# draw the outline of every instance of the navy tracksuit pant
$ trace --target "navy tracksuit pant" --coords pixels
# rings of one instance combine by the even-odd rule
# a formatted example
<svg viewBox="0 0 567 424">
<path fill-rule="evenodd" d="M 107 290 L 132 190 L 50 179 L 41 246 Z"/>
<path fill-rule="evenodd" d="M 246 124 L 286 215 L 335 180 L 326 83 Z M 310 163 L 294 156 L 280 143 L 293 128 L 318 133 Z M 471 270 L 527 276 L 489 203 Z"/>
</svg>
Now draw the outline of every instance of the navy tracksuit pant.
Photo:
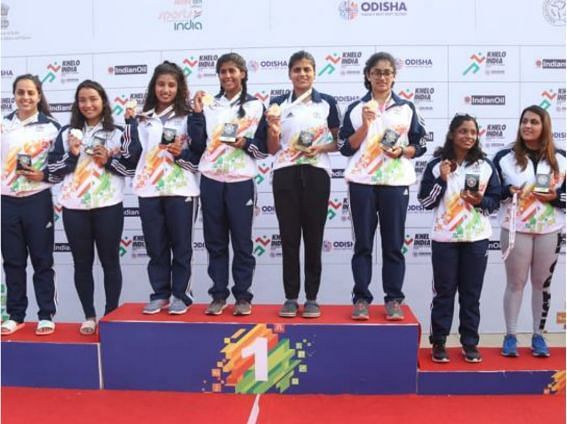
<svg viewBox="0 0 567 424">
<path fill-rule="evenodd" d="M 119 256 L 119 251 L 124 221 L 122 202 L 115 205 L 87 210 L 80 210 L 63 208 L 63 223 L 68 242 L 70 246 L 74 264 L 74 276 L 75 286 L 86 318 L 96 318 L 94 303 L 94 281 L 93 277 L 94 249 L 95 245 L 104 275 L 104 287 L 106 300 L 105 315 L 111 312 L 119 306 L 119 301 L 122 285 L 122 277 Z"/>
<path fill-rule="evenodd" d="M 320 285 L 322 268 L 321 261 L 321 253 L 330 192 L 330 178 L 327 172 L 323 169 L 308 165 L 284 167 L 273 172 L 273 190 L 275 207 L 278 220 L 282 245 L 283 279 L 286 299 L 297 299 L 300 291 L 300 243 L 303 234 L 305 253 L 305 291 L 307 300 L 316 300 Z"/>
<path fill-rule="evenodd" d="M 151 300 L 162 299 L 169 299 L 172 295 L 181 300 L 187 305 L 192 305 L 192 296 L 190 290 L 191 269 L 193 234 L 193 225 L 196 218 L 198 203 L 197 198 L 180 196 L 165 196 L 161 197 L 139 197 L 139 208 L 147 254 L 150 259 L 147 267 L 150 283 L 154 293 L 150 296 Z"/>
<path fill-rule="evenodd" d="M 39 320 L 51 320 L 56 311 L 53 260 L 54 232 L 52 195 L 51 190 L 47 189 L 30 196 L 18 198 L 10 196 L 1 196 L 1 246 L 7 289 L 7 312 L 12 320 L 20 323 L 24 321 L 28 304 L 26 271 L 28 252 L 34 269 L 33 280 L 36 299 L 39 308 L 38 315 Z"/>
<path fill-rule="evenodd" d="M 403 301 L 404 297 L 402 288 L 405 272 L 405 260 L 402 250 L 405 234 L 405 222 L 409 198 L 409 190 L 407 186 L 381 186 L 360 184 L 349 182 L 349 198 L 351 217 L 355 239 L 354 252 L 351 263 L 354 280 L 353 299 L 354 304 L 359 300 L 365 300 L 370 303 L 374 299 L 369 289 L 372 276 L 372 262 L 373 242 L 379 218 L 382 253 L 382 282 L 386 302 L 394 300 Z"/>
<path fill-rule="evenodd" d="M 443 344 L 450 333 L 453 317 L 455 295 L 458 291 L 459 309 L 459 327 L 460 341 L 462 345 L 477 345 L 479 341 L 478 331 L 480 319 L 479 303 L 487 262 L 488 239 L 472 242 L 432 242 L 432 253 L 434 296 L 432 306 L 430 343 Z"/>
<path fill-rule="evenodd" d="M 205 244 L 209 257 L 208 273 L 213 282 L 213 287 L 208 291 L 214 300 L 226 300 L 230 293 L 228 289 L 229 281 L 229 234 L 233 250 L 232 273 L 234 284 L 232 293 L 236 300 L 244 300 L 250 302 L 253 296 L 249 290 L 251 286 L 255 267 L 255 259 L 253 255 L 252 224 L 256 198 L 255 189 L 253 180 L 230 183 L 224 183 L 202 176 L 200 186 L 203 217 L 203 224 Z"/>
</svg>

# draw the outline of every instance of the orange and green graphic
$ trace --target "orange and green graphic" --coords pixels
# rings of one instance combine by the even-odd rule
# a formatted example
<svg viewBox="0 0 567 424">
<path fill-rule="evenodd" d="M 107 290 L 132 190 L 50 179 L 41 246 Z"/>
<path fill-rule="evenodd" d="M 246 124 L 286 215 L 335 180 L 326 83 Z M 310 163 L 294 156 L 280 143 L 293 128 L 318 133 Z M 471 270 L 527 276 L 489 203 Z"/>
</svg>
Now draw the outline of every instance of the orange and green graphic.
<svg viewBox="0 0 567 424">
<path fill-rule="evenodd" d="M 533 188 L 536 186 L 532 184 L 525 186 L 519 199 L 518 216 L 525 228 L 535 231 L 538 231 L 538 227 L 546 225 L 552 225 L 555 221 L 555 214 L 553 206 L 551 204 L 538 202 L 537 198 L 533 194 Z"/>
<path fill-rule="evenodd" d="M 134 182 L 134 187 L 138 189 L 142 188 L 148 185 L 154 186 L 159 191 L 165 193 L 169 192 L 176 188 L 183 187 L 186 181 L 182 168 L 178 166 L 170 155 L 158 145 L 153 147 L 148 153 L 145 158 L 145 163 L 143 171 L 137 176 Z"/>
<path fill-rule="evenodd" d="M 226 175 L 245 168 L 247 164 L 247 156 L 243 149 L 229 148 L 226 143 L 223 143 L 220 139 L 223 130 L 224 124 L 220 124 L 215 128 L 211 137 L 211 141 L 207 147 L 205 154 L 208 161 L 212 164 L 213 172 L 219 175 Z M 230 122 L 238 125 L 237 137 L 252 137 L 258 123 L 258 119 L 245 117 L 244 118 Z"/>
<path fill-rule="evenodd" d="M 261 163 L 257 166 L 258 170 L 258 174 L 255 177 L 255 182 L 258 186 L 259 185 L 264 181 L 265 181 L 266 177 L 270 170 L 270 166 L 265 164 L 266 163 Z"/>
<path fill-rule="evenodd" d="M 128 237 L 124 237 L 126 238 L 121 239 L 119 249 L 119 254 L 121 257 L 125 255 L 128 251 L 128 249 L 132 243 L 132 239 L 131 241 Z"/>
<path fill-rule="evenodd" d="M 541 107 L 546 110 L 551 106 L 553 101 L 556 99 L 557 95 L 552 89 L 548 90 L 545 90 L 541 93 L 542 99 L 539 105 Z"/>
<path fill-rule="evenodd" d="M 463 76 L 468 74 L 472 71 L 472 74 L 476 74 L 480 69 L 480 65 L 482 65 L 486 59 L 486 58 L 487 57 L 480 52 L 478 54 L 474 54 L 470 56 L 471 61 L 472 61 L 469 65 L 463 72 Z"/>
<path fill-rule="evenodd" d="M 403 245 L 401 250 L 404 255 L 408 252 L 414 240 L 411 236 L 412 235 L 407 234 L 405 237 L 404 241 L 404 245 Z"/>
<path fill-rule="evenodd" d="M 414 92 L 410 89 L 409 88 L 398 92 L 398 94 L 399 96 L 407 100 L 411 100 L 414 96 Z"/>
<path fill-rule="evenodd" d="M 555 372 L 552 377 L 552 381 L 546 386 L 544 390 L 544 394 L 555 394 L 565 392 L 566 380 L 566 371 L 564 370 Z"/>
<path fill-rule="evenodd" d="M 266 251 L 271 241 L 271 238 L 266 236 L 258 236 L 260 237 L 256 237 L 255 242 L 254 250 L 253 251 L 254 255 L 258 256 L 258 257 L 263 255 Z"/>
<path fill-rule="evenodd" d="M 84 206 L 97 207 L 111 199 L 112 199 L 117 189 L 111 185 L 111 174 L 95 163 L 91 157 L 81 155 L 72 178 L 69 182 L 64 182 L 62 189 L 62 199 L 67 199 L 74 198 L 81 202 Z"/>
<path fill-rule="evenodd" d="M 294 343 L 281 335 L 285 332 L 285 325 L 274 325 L 272 329 L 268 324 L 258 324 L 249 329 L 240 328 L 224 340 L 224 348 L 219 352 L 224 356 L 211 371 L 212 381 L 210 386 L 205 388 L 204 391 L 219 392 L 234 391 L 234 393 L 255 394 L 262 394 L 273 388 L 282 394 L 291 387 L 300 383 L 299 374 L 308 372 L 305 362 L 307 348 L 311 347 L 311 343 L 305 339 Z"/>
<path fill-rule="evenodd" d="M 326 65 L 319 71 L 318 76 L 323 76 L 321 75 L 327 74 L 329 75 L 334 73 L 336 69 L 336 65 L 338 65 L 339 64 L 341 59 L 341 55 L 337 53 L 331 53 L 333 54 L 329 54 L 325 57 Z"/>
<path fill-rule="evenodd" d="M 265 91 L 255 92 L 254 97 L 255 97 L 263 103 L 264 103 L 269 99 L 270 95 Z"/>
<path fill-rule="evenodd" d="M 43 78 L 42 80 L 42 84 L 47 82 L 48 83 L 55 81 L 57 74 L 60 70 L 62 65 L 58 65 L 56 61 L 53 63 L 48 65 L 47 68 L 48 72 L 47 73 Z"/>
<path fill-rule="evenodd" d="M 385 181 L 392 180 L 403 177 L 403 168 L 400 160 L 393 160 L 386 159 L 381 146 L 381 139 L 383 134 L 377 134 L 368 138 L 364 151 L 352 169 L 352 174 L 369 174 L 371 183 L 379 184 Z M 396 132 L 402 133 L 400 130 Z"/>
<path fill-rule="evenodd" d="M 112 109 L 112 114 L 118 116 L 122 114 L 124 112 L 125 106 L 128 101 L 128 100 L 127 96 L 123 95 L 115 97 L 114 101 L 114 105 Z"/>
<path fill-rule="evenodd" d="M 327 220 L 331 220 L 336 217 L 338 213 L 342 208 L 342 202 L 338 199 L 334 198 L 336 199 L 330 200 L 329 199 L 328 205 Z"/>
<path fill-rule="evenodd" d="M 186 58 L 182 61 L 182 69 L 183 73 L 186 77 L 190 76 L 193 72 L 193 68 L 198 64 L 198 60 L 195 59 L 194 56 L 190 56 L 192 57 Z"/>
<path fill-rule="evenodd" d="M 50 141 L 46 140 L 35 140 L 26 142 L 23 146 L 17 146 L 10 148 L 6 156 L 5 163 L 2 175 L 2 178 L 7 186 L 10 186 L 11 191 L 16 193 L 33 190 L 39 186 L 39 182 L 32 181 L 22 176 L 16 175 L 17 155 L 21 153 L 29 155 L 32 161 L 31 165 L 34 169 L 39 170 L 43 168 L 47 159 L 47 151 L 50 145 Z"/>
<path fill-rule="evenodd" d="M 62 206 L 58 204 L 54 204 L 54 222 L 57 222 L 61 217 L 62 212 L 63 208 Z"/>
</svg>

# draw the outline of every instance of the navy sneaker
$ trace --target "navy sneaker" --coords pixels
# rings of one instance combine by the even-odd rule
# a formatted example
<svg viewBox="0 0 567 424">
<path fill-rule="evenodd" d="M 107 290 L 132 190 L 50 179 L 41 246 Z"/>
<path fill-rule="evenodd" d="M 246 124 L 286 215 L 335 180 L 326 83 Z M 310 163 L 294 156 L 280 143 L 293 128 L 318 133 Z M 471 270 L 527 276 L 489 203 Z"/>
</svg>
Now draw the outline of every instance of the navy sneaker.
<svg viewBox="0 0 567 424">
<path fill-rule="evenodd" d="M 388 301 L 385 306 L 386 312 L 386 319 L 389 320 L 395 320 L 395 321 L 404 319 L 404 315 L 403 311 L 401 307 L 401 303 L 396 300 L 392 300 L 394 301 Z"/>
<path fill-rule="evenodd" d="M 234 308 L 233 315 L 238 316 L 243 316 L 250 315 L 252 311 L 252 307 L 251 303 L 246 300 L 242 299 L 236 302 Z"/>
<path fill-rule="evenodd" d="M 465 361 L 471 363 L 478 363 L 482 362 L 482 358 L 478 349 L 475 345 L 463 345 L 462 347 L 462 351 Z"/>
<path fill-rule="evenodd" d="M 519 355 L 518 349 L 517 346 L 517 339 L 515 335 L 509 334 L 507 335 L 506 335 L 503 342 L 501 354 L 506 357 L 518 357 Z"/>
<path fill-rule="evenodd" d="M 531 349 L 532 347 L 532 355 L 535 357 L 549 357 L 550 355 L 549 349 L 543 336 L 539 334 L 534 334 L 532 338 Z"/>
<path fill-rule="evenodd" d="M 152 300 L 144 306 L 143 310 L 143 314 L 155 314 L 159 313 L 162 309 L 169 307 L 169 299 L 156 299 Z"/>
<path fill-rule="evenodd" d="M 217 316 L 222 314 L 224 309 L 227 307 L 226 301 L 223 299 L 216 299 L 211 302 L 208 306 L 204 314 Z"/>
<path fill-rule="evenodd" d="M 190 306 L 185 304 L 184 301 L 172 295 L 172 299 L 169 305 L 169 314 L 174 315 L 180 315 L 185 314 L 188 310 Z"/>
<path fill-rule="evenodd" d="M 450 360 L 444 344 L 442 343 L 435 343 L 432 347 L 432 361 L 438 363 L 446 363 L 450 362 Z"/>
<path fill-rule="evenodd" d="M 369 318 L 369 305 L 367 301 L 363 300 L 358 300 L 354 306 L 354 308 L 352 314 L 352 319 L 355 320 L 368 320 Z"/>
<path fill-rule="evenodd" d="M 292 318 L 297 316 L 298 308 L 298 304 L 296 300 L 292 300 L 288 299 L 289 300 L 286 300 L 279 312 L 279 316 L 281 317 Z"/>
<path fill-rule="evenodd" d="M 304 305 L 304 307 L 302 315 L 303 318 L 316 318 L 320 317 L 321 313 L 320 312 L 320 308 L 317 302 L 313 300 L 307 300 Z"/>
</svg>

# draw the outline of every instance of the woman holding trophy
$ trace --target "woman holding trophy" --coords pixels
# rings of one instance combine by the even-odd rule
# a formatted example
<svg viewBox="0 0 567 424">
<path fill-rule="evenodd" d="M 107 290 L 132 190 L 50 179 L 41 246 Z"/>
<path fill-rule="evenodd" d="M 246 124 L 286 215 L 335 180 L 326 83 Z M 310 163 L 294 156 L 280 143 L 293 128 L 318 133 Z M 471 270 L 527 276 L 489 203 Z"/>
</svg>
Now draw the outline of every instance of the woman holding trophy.
<svg viewBox="0 0 567 424">
<path fill-rule="evenodd" d="M 10 318 L 1 324 L 2 335 L 12 334 L 23 327 L 28 301 L 26 293 L 27 289 L 26 271 L 28 250 L 34 271 L 33 278 L 34 289 L 39 309 L 38 314 L 39 321 L 36 330 L 37 335 L 48 335 L 54 333 L 55 325 L 52 320 L 56 311 L 53 260 L 54 229 L 52 196 L 50 187 L 56 180 L 48 173 L 47 166 L 48 152 L 52 147 L 60 127 L 52 117 L 39 78 L 30 74 L 17 76 L 13 84 L 13 92 L 17 109 L 3 119 L 2 126 L 1 228 L 3 265 L 7 288 L 7 312 Z"/>
<path fill-rule="evenodd" d="M 96 332 L 96 314 L 94 306 L 94 283 L 92 271 L 95 245 L 104 273 L 104 286 L 106 297 L 105 315 L 118 307 L 122 283 L 122 277 L 119 258 L 119 249 L 124 220 L 122 205 L 125 177 L 132 176 L 139 150 L 136 123 L 131 123 L 123 129 L 114 124 L 107 94 L 101 85 L 95 81 L 85 80 L 77 87 L 71 111 L 70 125 L 63 127 L 56 140 L 54 149 L 49 158 L 49 172 L 63 181 L 58 201 L 63 207 L 63 224 L 74 262 L 74 280 L 86 320 L 80 326 L 80 334 L 89 335 Z"/>
<path fill-rule="evenodd" d="M 552 277 L 559 253 L 561 241 L 561 233 L 565 220 L 565 179 L 566 165 L 565 152 L 557 149 L 554 144 L 550 117 L 547 111 L 538 106 L 534 105 L 524 109 L 521 115 L 517 137 L 512 147 L 504 149 L 497 154 L 494 160 L 502 181 L 503 219 L 501 225 L 501 248 L 504 253 L 507 281 L 504 297 L 504 313 L 506 325 L 506 335 L 503 342 L 502 355 L 510 357 L 519 357 L 517 346 L 516 328 L 524 290 L 529 272 L 532 286 L 532 298 L 533 334 L 531 343 L 532 355 L 538 357 L 548 357 L 550 354 L 543 334 L 550 307 Z"/>
<path fill-rule="evenodd" d="M 402 288 L 405 271 L 405 260 L 402 251 L 405 235 L 405 220 L 409 197 L 409 186 L 417 180 L 411 159 L 425 154 L 425 127 L 413 104 L 398 97 L 392 90 L 396 75 L 396 61 L 388 52 L 374 53 L 367 61 L 364 70 L 364 85 L 369 91 L 365 96 L 348 107 L 339 135 L 340 152 L 350 158 L 345 173 L 349 188 L 351 216 L 355 241 L 352 269 L 354 280 L 353 299 L 354 307 L 352 318 L 356 320 L 369 320 L 369 304 L 374 300 L 369 288 L 372 276 L 372 260 L 373 242 L 379 216 L 382 250 L 382 282 L 385 295 L 386 318 L 390 320 L 400 320 L 404 318 L 401 303 L 404 298 Z"/>
<path fill-rule="evenodd" d="M 255 267 L 255 259 L 253 255 L 252 223 L 256 199 L 254 179 L 257 173 L 256 159 L 266 158 L 265 135 L 265 125 L 263 121 L 264 106 L 259 100 L 247 93 L 248 72 L 245 59 L 236 53 L 227 53 L 218 58 L 216 69 L 220 84 L 220 92 L 214 97 L 202 91 L 197 93 L 194 100 L 194 112 L 190 119 L 189 133 L 193 143 L 207 145 L 199 164 L 201 196 L 205 245 L 209 256 L 208 273 L 214 284 L 209 290 L 212 300 L 205 313 L 211 315 L 220 315 L 227 306 L 226 300 L 229 296 L 229 234 L 233 249 L 232 275 L 234 280 L 232 293 L 236 300 L 233 315 L 250 315 L 252 295 L 250 290 Z"/>
<path fill-rule="evenodd" d="M 196 174 L 198 161 L 202 151 L 188 137 L 189 96 L 187 84 L 182 71 L 177 64 L 166 61 L 156 67 L 147 89 L 147 94 L 143 110 L 137 117 L 142 151 L 133 182 L 133 192 L 139 196 L 140 217 L 149 261 L 147 271 L 153 292 L 143 310 L 143 314 L 156 314 L 166 307 L 169 314 L 178 315 L 186 313 L 193 301 L 190 288 L 193 233 L 193 225 L 196 219 L 199 191 Z M 127 112 L 128 121 L 133 120 L 134 110 L 130 107 Z"/>
<path fill-rule="evenodd" d="M 321 278 L 321 253 L 330 192 L 330 181 L 331 165 L 328 152 L 336 151 L 336 142 L 340 121 L 336 102 L 334 98 L 313 89 L 316 68 L 313 56 L 306 51 L 298 51 L 291 56 L 288 63 L 289 77 L 294 87 L 290 93 L 273 99 L 266 115 L 268 125 L 267 136 L 268 153 L 276 156 L 273 163 L 273 193 L 282 244 L 283 280 L 286 300 L 279 313 L 281 317 L 295 317 L 298 312 L 298 300 L 300 289 L 300 246 L 302 234 L 305 248 L 305 283 L 306 301 L 301 315 L 305 318 L 315 318 L 321 316 L 317 299 Z"/>
</svg>

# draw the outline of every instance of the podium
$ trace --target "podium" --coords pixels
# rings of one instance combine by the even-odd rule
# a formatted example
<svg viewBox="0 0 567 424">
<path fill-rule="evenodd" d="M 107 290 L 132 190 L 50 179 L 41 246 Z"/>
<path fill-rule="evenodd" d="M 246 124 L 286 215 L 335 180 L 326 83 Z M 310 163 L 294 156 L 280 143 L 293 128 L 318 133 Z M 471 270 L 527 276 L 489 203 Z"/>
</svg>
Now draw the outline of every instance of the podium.
<svg viewBox="0 0 567 424">
<path fill-rule="evenodd" d="M 278 316 L 279 305 L 254 305 L 252 315 L 245 317 L 234 317 L 230 306 L 221 316 L 213 317 L 204 314 L 205 305 L 194 305 L 188 314 L 176 317 L 162 313 L 146 317 L 141 314 L 142 305 L 128 304 L 103 319 L 100 325 L 102 363 L 104 387 L 110 389 L 170 390 L 200 392 L 259 393 L 322 393 L 327 394 L 350 393 L 359 394 L 416 393 L 416 365 L 419 325 L 409 308 L 405 307 L 406 321 L 385 322 L 383 307 L 374 306 L 371 320 L 363 322 L 350 320 L 352 308 L 348 306 L 322 306 L 322 317 L 318 319 L 282 318 Z"/>
<path fill-rule="evenodd" d="M 79 334 L 79 324 L 73 324 L 57 323 L 55 333 L 48 336 L 35 336 L 36 323 L 27 323 L 24 328 L 10 336 L 2 336 L 1 351 L 1 374 L 3 386 L 50 387 L 81 389 L 102 389 L 99 361 L 99 350 L 100 346 L 96 335 L 84 336 Z"/>
<path fill-rule="evenodd" d="M 419 349 L 420 326 L 408 305 L 403 305 L 405 321 L 386 321 L 383 305 L 371 305 L 369 321 L 352 321 L 350 305 L 321 305 L 322 316 L 316 319 L 278 317 L 279 305 L 254 305 L 252 316 L 234 317 L 231 305 L 219 316 L 205 316 L 206 305 L 193 305 L 186 315 L 170 315 L 165 311 L 152 315 L 142 315 L 143 304 L 125 304 L 99 322 L 99 335 L 79 336 L 79 325 L 58 323 L 55 335 L 35 336 L 35 323 L 27 323 L 25 328 L 10 336 L 2 336 L 2 381 L 5 386 L 47 387 L 89 389 L 150 390 L 210 393 L 357 394 L 553 394 L 565 384 L 565 348 L 551 348 L 552 358 L 533 358 L 528 348 L 520 349 L 520 358 L 503 358 L 499 348 L 480 348 L 484 361 L 479 364 L 467 364 L 457 348 L 449 348 L 451 363 L 438 365 L 430 360 L 430 349 Z"/>
</svg>

